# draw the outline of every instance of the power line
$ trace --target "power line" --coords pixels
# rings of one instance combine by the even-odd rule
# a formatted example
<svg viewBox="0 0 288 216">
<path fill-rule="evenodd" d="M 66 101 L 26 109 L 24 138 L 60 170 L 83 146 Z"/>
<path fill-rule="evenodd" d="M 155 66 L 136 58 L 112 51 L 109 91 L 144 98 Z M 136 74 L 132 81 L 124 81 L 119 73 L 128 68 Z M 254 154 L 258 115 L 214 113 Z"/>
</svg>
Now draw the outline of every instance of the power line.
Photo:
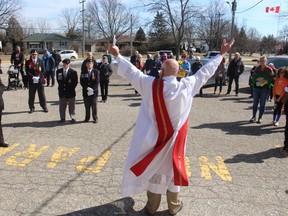
<svg viewBox="0 0 288 216">
<path fill-rule="evenodd" d="M 243 11 L 237 12 L 235 13 L 243 13 L 255 7 L 262 2 L 264 1 L 262 0 L 260 1 L 254 5 L 247 9 Z"/>
</svg>

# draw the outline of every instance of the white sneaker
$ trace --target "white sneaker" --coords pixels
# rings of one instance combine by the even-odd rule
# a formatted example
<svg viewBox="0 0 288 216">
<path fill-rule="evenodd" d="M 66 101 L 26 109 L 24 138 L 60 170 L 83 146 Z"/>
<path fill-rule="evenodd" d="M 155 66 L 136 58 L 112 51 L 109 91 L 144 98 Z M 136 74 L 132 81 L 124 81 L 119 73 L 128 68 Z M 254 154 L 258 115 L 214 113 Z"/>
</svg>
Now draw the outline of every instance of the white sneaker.
<svg viewBox="0 0 288 216">
<path fill-rule="evenodd" d="M 275 126 L 279 126 L 279 122 L 275 122 L 274 125 Z"/>
</svg>

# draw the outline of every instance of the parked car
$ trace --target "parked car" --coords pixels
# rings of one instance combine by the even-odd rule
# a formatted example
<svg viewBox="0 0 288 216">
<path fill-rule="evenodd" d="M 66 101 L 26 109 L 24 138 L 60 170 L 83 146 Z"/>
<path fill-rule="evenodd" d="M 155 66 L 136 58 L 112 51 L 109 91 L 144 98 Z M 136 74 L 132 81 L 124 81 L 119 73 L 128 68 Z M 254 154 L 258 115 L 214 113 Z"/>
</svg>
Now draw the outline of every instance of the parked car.
<svg viewBox="0 0 288 216">
<path fill-rule="evenodd" d="M 63 59 L 67 58 L 73 60 L 79 59 L 78 58 L 78 53 L 77 55 L 76 51 L 72 50 L 63 50 L 59 52 L 59 53 L 61 57 L 61 59 Z"/>
<path fill-rule="evenodd" d="M 220 54 L 220 51 L 208 51 L 204 56 L 203 54 L 204 57 L 209 59 L 214 57 L 219 54 Z"/>
<path fill-rule="evenodd" d="M 287 67 L 288 67 L 288 56 L 271 56 L 267 58 L 267 64 L 272 63 L 274 64 L 275 68 L 277 68 L 277 69 L 284 66 Z"/>
<path fill-rule="evenodd" d="M 215 75 L 213 75 L 204 85 L 203 87 L 211 87 L 215 85 Z M 224 87 L 227 83 L 227 67 L 225 64 L 225 69 L 224 74 L 223 83 Z M 204 58 L 199 61 L 201 61 L 203 65 L 207 63 L 210 59 L 206 58 Z M 195 59 L 188 59 L 187 61 L 191 64 L 191 68 L 192 66 L 192 64 L 197 60 Z"/>
<path fill-rule="evenodd" d="M 173 52 L 170 50 L 161 50 L 156 52 L 160 55 L 160 60 L 165 52 L 166 53 L 169 59 L 172 55 L 173 57 Z"/>
</svg>

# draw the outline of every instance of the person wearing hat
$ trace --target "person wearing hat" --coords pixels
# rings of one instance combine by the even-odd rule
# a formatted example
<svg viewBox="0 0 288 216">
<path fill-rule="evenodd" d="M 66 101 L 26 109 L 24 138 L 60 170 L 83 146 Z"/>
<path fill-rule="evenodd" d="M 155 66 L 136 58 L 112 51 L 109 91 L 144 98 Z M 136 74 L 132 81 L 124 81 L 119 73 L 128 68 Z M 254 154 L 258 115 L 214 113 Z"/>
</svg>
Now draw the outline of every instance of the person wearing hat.
<svg viewBox="0 0 288 216">
<path fill-rule="evenodd" d="M 86 58 L 82 63 L 81 68 L 81 72 L 87 69 L 86 64 L 89 60 L 90 61 L 91 58 L 93 62 L 93 68 L 97 68 L 97 62 L 94 58 L 92 52 L 87 52 L 86 54 Z"/>
<path fill-rule="evenodd" d="M 46 74 L 45 73 L 45 68 L 42 60 L 38 58 L 38 54 L 36 50 L 31 50 L 30 55 L 30 59 L 26 61 L 25 66 L 25 70 L 27 74 L 28 78 L 29 86 L 29 100 L 28 98 L 29 109 L 30 109 L 28 113 L 33 113 L 35 110 L 34 102 L 35 100 L 35 94 L 37 90 L 38 94 L 40 105 L 45 113 L 49 112 L 48 111 L 46 103 L 46 99 L 44 89 L 44 79 Z"/>
<path fill-rule="evenodd" d="M 93 124 L 98 122 L 97 111 L 97 106 L 98 88 L 100 80 L 100 75 L 99 71 L 95 68 L 94 67 L 93 59 L 86 59 L 86 69 L 82 71 L 81 72 L 80 79 L 80 83 L 82 87 L 82 92 L 85 108 L 85 118 L 84 122 L 88 122 L 90 119 L 90 110 L 92 109 Z"/>
<path fill-rule="evenodd" d="M 68 104 L 69 110 L 69 114 L 71 118 L 71 122 L 74 123 L 76 122 L 75 109 L 75 101 L 76 93 L 75 89 L 78 83 L 78 76 L 76 71 L 71 68 L 70 67 L 70 59 L 67 58 L 62 61 L 63 65 L 63 68 L 57 70 L 56 73 L 56 77 L 58 84 L 59 105 L 60 119 L 59 123 L 63 123 L 65 122 L 66 112 L 67 102 Z"/>
</svg>

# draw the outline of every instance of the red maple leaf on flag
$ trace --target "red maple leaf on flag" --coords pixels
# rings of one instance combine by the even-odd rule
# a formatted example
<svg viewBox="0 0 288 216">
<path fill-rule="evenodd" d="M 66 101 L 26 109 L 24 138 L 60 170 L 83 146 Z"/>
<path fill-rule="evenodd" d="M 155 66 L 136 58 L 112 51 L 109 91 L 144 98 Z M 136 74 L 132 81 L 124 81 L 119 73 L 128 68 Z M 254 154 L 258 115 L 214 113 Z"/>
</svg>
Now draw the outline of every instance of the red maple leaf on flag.
<svg viewBox="0 0 288 216">
<path fill-rule="evenodd" d="M 275 6 L 277 7 L 266 7 L 266 13 L 279 13 L 280 11 L 280 6 Z"/>
</svg>

